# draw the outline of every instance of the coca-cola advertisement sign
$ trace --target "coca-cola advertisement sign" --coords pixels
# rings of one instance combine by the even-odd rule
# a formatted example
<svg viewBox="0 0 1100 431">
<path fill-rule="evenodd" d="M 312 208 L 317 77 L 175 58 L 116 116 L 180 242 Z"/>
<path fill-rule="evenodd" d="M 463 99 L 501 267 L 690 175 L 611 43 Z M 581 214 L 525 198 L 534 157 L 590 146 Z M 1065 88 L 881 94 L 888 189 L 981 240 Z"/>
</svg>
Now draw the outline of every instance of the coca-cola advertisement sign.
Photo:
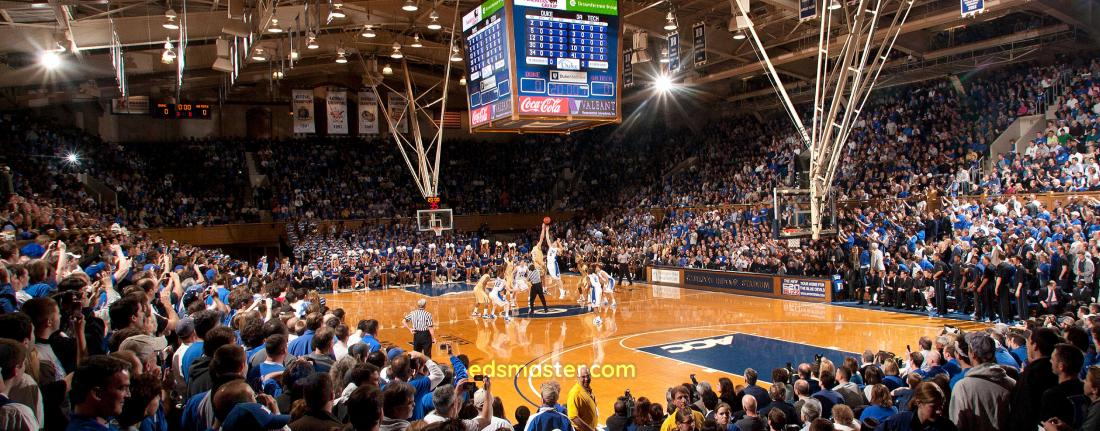
<svg viewBox="0 0 1100 431">
<path fill-rule="evenodd" d="M 484 106 L 470 111 L 470 122 L 471 126 L 476 126 L 489 121 L 490 113 L 490 106 Z"/>
<path fill-rule="evenodd" d="M 550 97 L 539 97 L 521 96 L 520 102 L 519 112 L 523 114 L 551 115 L 558 116 L 564 116 L 569 114 L 568 102 L 566 98 Z"/>
</svg>

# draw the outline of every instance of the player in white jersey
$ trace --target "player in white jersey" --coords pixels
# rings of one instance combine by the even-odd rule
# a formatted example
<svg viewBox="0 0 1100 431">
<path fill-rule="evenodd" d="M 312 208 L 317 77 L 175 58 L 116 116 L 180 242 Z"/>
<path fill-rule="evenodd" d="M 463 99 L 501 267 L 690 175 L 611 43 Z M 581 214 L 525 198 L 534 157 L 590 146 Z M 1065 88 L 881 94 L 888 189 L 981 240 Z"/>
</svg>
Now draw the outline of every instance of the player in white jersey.
<svg viewBox="0 0 1100 431">
<path fill-rule="evenodd" d="M 561 274 L 557 259 L 558 255 L 562 250 L 562 245 L 560 239 L 554 239 L 550 233 L 548 227 L 543 228 L 550 243 L 546 255 L 546 263 L 547 271 L 546 273 L 549 278 L 549 284 L 558 287 L 559 291 L 559 299 L 564 299 L 566 294 L 561 278 Z"/>
<path fill-rule="evenodd" d="M 603 266 L 597 266 L 598 270 L 597 274 L 603 287 L 603 301 L 601 305 L 608 305 L 609 302 L 611 308 L 615 308 L 617 304 L 614 294 L 614 290 L 616 282 L 614 278 L 601 267 Z"/>
<path fill-rule="evenodd" d="M 588 305 L 588 310 L 596 309 L 597 313 L 599 313 L 601 308 L 603 290 L 602 281 L 599 274 L 600 270 L 597 265 L 593 265 L 589 274 L 587 275 L 589 288 Z M 594 320 L 596 325 L 600 325 L 602 323 L 602 319 L 599 314 Z"/>
<path fill-rule="evenodd" d="M 506 279 L 505 281 L 503 268 L 498 270 L 498 276 L 493 282 L 493 288 L 489 293 L 489 297 L 492 304 L 493 313 L 489 316 L 494 319 L 498 308 L 502 309 L 502 314 L 504 317 L 505 321 L 510 321 L 511 304 L 506 297 L 509 294 Z"/>
</svg>

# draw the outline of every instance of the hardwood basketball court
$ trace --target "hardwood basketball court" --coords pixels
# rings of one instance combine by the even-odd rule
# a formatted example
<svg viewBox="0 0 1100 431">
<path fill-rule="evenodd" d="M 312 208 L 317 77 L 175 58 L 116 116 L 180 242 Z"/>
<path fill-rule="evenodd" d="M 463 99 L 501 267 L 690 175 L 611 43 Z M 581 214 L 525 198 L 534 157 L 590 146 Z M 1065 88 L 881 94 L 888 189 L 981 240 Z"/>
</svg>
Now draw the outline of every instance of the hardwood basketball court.
<svg viewBox="0 0 1100 431">
<path fill-rule="evenodd" d="M 353 327 L 359 319 L 375 318 L 383 325 L 378 336 L 383 343 L 411 350 L 411 335 L 399 322 L 420 298 L 428 298 L 427 310 L 435 317 L 437 342 L 453 342 L 456 352 L 468 355 L 472 365 L 490 369 L 477 370 L 492 377 L 494 395 L 502 399 L 507 417 L 512 420 L 515 408 L 526 403 L 533 411 L 539 401 L 538 386 L 552 375 L 562 384 L 562 398 L 573 384 L 576 364 L 597 365 L 592 381 L 602 421 L 613 414 L 613 402 L 629 388 L 635 398 L 643 396 L 664 405 L 667 387 L 690 381 L 690 374 L 717 387 L 718 377 L 731 377 L 735 385 L 744 383 L 743 368 L 754 367 L 764 381 L 770 380 L 771 369 L 785 366 L 787 361 L 809 362 L 819 353 L 834 360 L 846 354 L 857 355 L 867 349 L 902 353 L 923 335 L 938 335 L 946 323 L 968 331 L 985 327 L 978 323 L 832 305 L 640 284 L 617 287 L 618 307 L 604 315 L 602 325 L 595 325 L 596 314 L 579 308 L 572 298 L 550 299 L 551 315 L 529 318 L 519 317 L 506 324 L 500 316 L 494 320 L 471 317 L 473 294 L 469 291 L 451 291 L 434 296 L 398 289 L 325 295 L 330 308 L 344 308 L 348 325 Z M 577 277 L 564 276 L 565 284 L 571 291 Z M 527 306 L 525 292 L 516 299 L 519 307 Z M 437 346 L 432 359 L 447 361 Z"/>
</svg>

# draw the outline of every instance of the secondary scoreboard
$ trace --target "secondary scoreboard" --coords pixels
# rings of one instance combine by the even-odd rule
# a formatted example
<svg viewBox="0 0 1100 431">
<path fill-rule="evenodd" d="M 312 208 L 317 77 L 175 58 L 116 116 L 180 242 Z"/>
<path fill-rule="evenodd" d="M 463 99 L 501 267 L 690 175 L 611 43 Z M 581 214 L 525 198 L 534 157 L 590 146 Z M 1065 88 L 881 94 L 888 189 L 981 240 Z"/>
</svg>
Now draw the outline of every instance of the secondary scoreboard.
<svg viewBox="0 0 1100 431">
<path fill-rule="evenodd" d="M 617 0 L 489 0 L 463 17 L 463 33 L 467 43 L 467 89 L 470 112 L 471 131 L 567 132 L 621 121 L 620 82 L 622 60 Z"/>
</svg>

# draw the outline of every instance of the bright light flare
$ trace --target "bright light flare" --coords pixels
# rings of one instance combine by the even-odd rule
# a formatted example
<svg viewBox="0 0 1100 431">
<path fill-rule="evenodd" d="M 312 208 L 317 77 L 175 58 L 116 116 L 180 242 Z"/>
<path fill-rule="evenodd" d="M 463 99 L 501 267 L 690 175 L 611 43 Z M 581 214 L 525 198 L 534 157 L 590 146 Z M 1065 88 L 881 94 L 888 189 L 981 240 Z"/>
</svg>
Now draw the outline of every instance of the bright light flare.
<svg viewBox="0 0 1100 431">
<path fill-rule="evenodd" d="M 675 88 L 675 84 L 672 80 L 670 76 L 666 75 L 660 75 L 655 79 L 654 83 L 654 87 L 659 93 L 666 94 L 671 92 Z"/>
<path fill-rule="evenodd" d="M 60 56 L 57 52 L 51 51 L 43 51 L 39 56 L 39 62 L 45 69 L 52 70 L 57 68 L 61 65 L 62 61 Z"/>
<path fill-rule="evenodd" d="M 64 158 L 66 162 L 67 163 L 71 165 L 78 165 L 80 162 L 80 157 L 77 153 L 73 153 L 71 152 L 67 154 Z"/>
</svg>

